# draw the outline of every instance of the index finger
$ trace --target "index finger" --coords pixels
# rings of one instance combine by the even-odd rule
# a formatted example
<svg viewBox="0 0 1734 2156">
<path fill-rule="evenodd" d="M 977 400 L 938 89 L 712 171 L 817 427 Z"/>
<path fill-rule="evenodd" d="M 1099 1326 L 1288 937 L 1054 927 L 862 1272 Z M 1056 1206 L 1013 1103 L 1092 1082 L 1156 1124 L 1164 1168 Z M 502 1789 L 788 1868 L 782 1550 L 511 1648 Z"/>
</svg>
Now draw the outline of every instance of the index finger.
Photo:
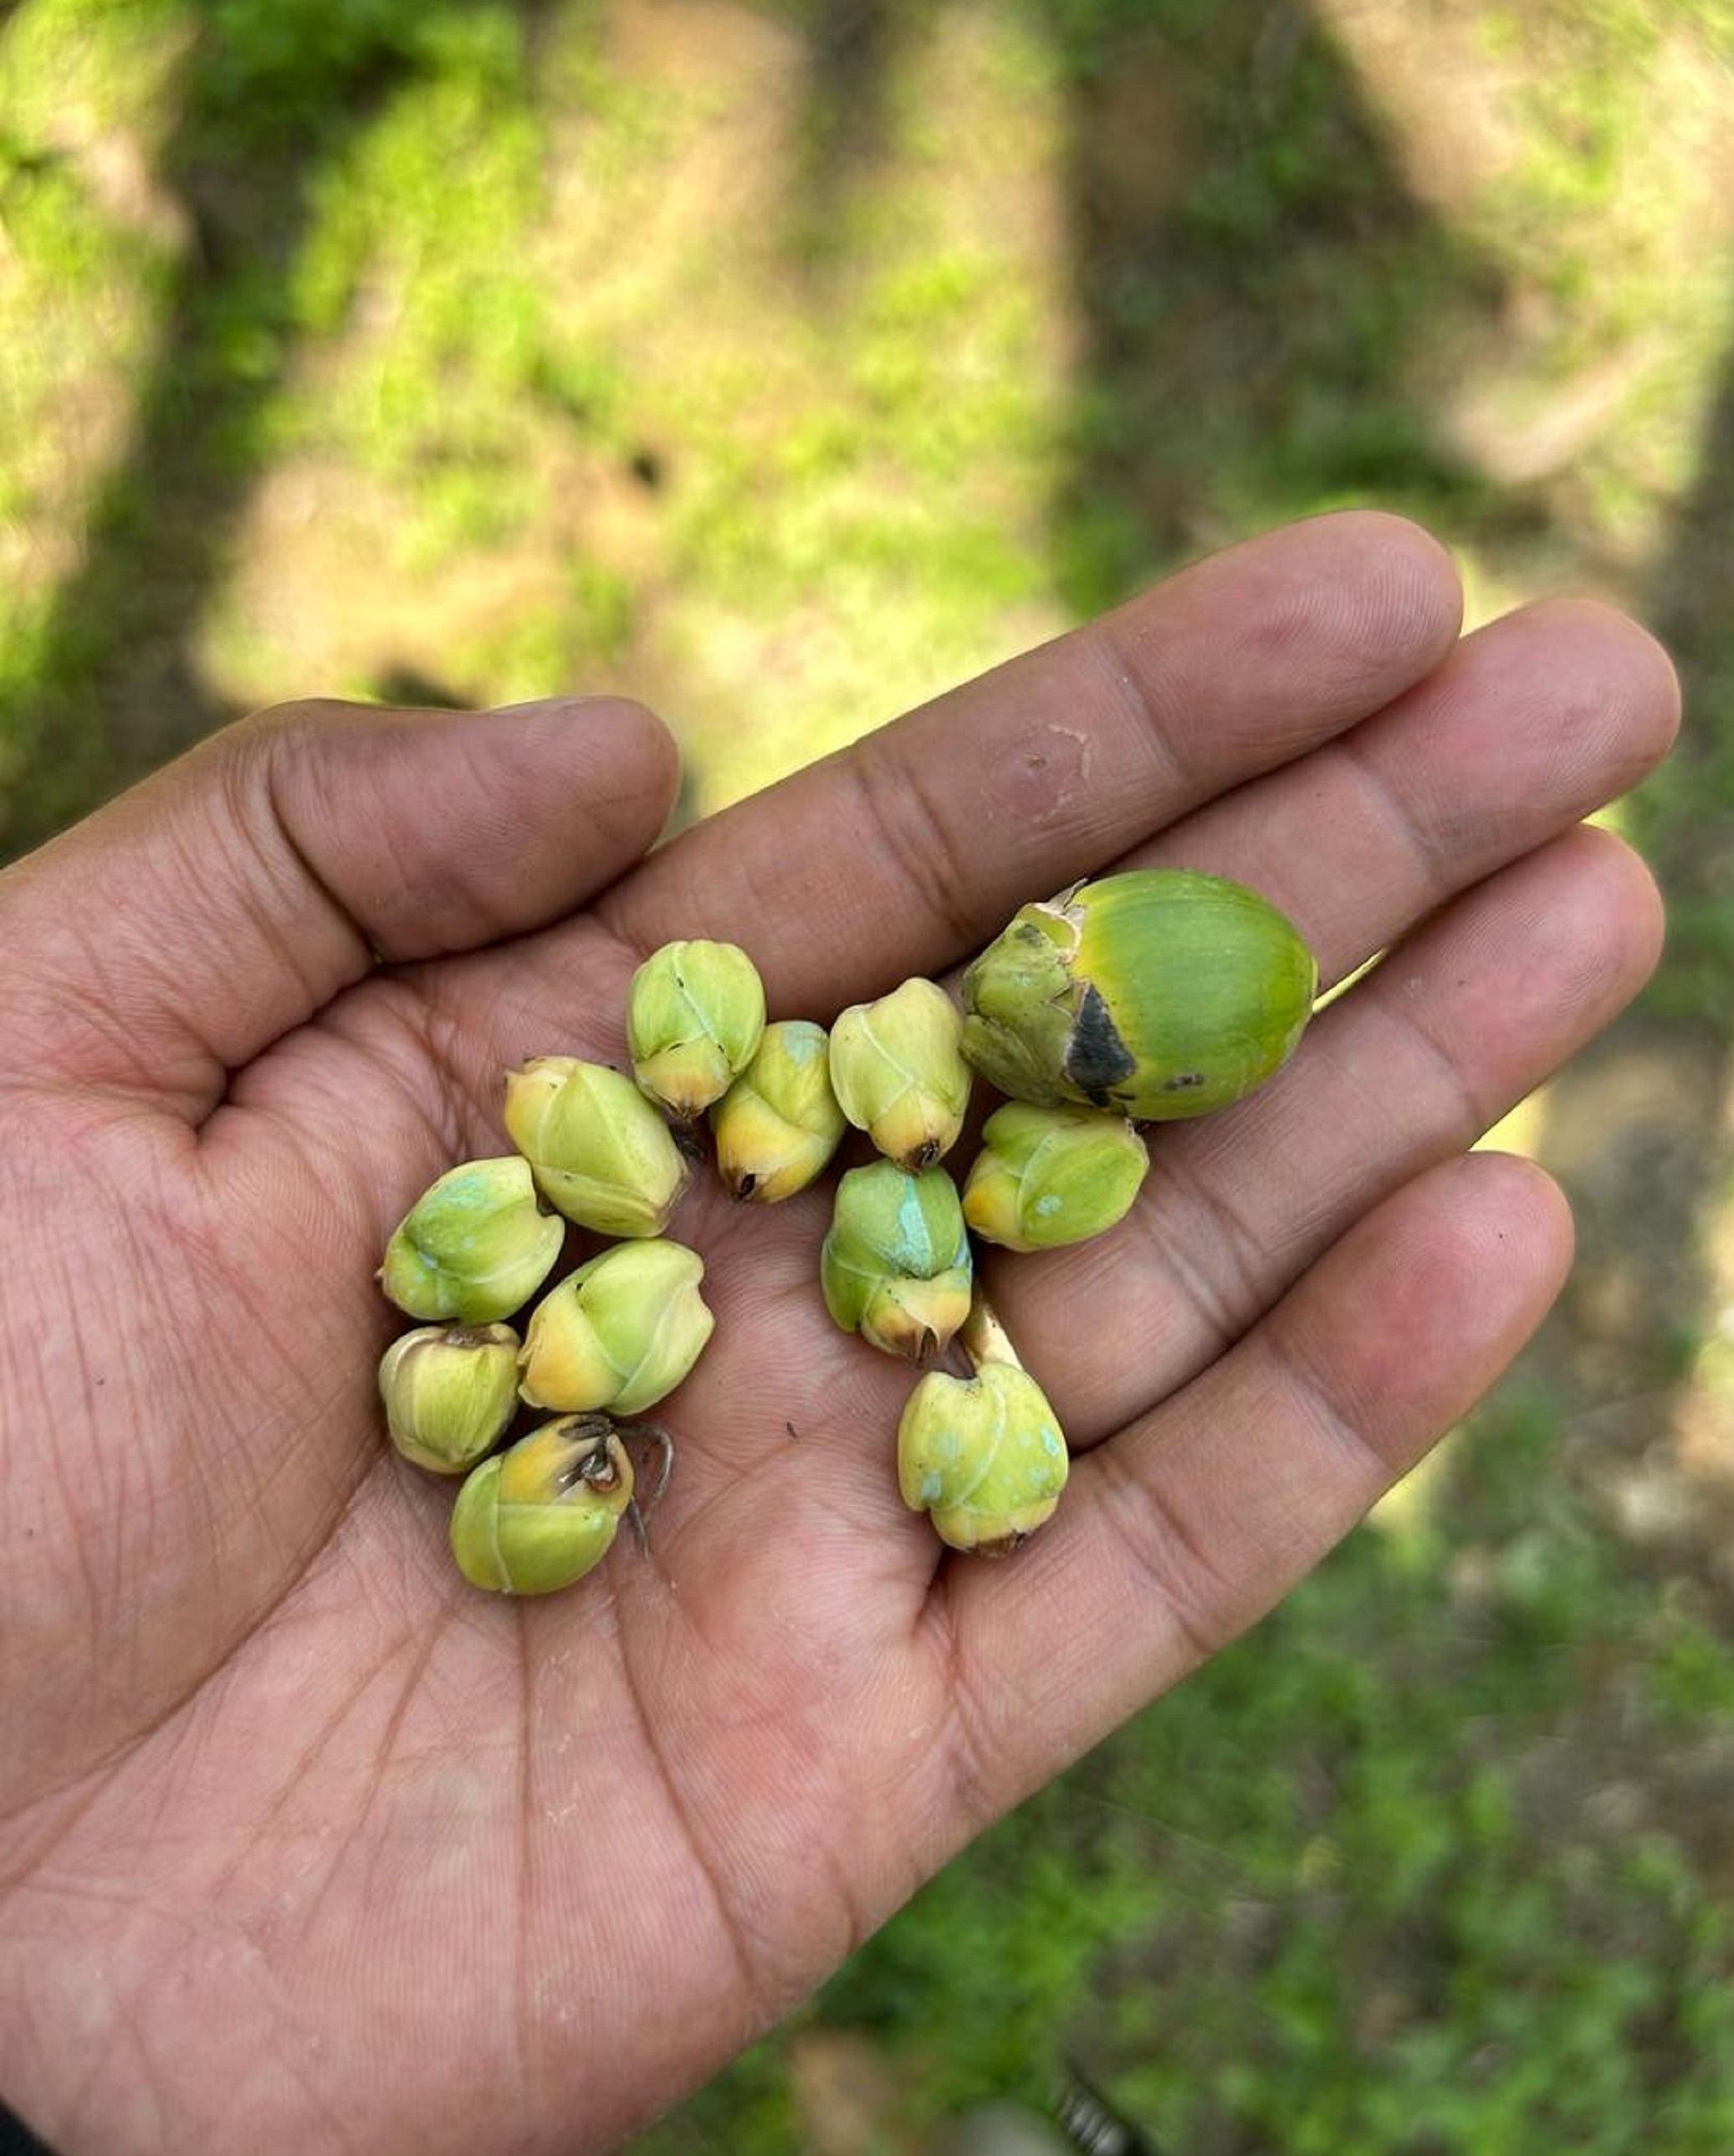
<svg viewBox="0 0 1734 2156">
<path fill-rule="evenodd" d="M 995 934 L 1017 906 L 1090 872 L 1188 809 L 1311 748 L 1380 708 L 1442 660 L 1459 630 L 1461 591 L 1445 552 L 1418 526 L 1385 514 L 1348 511 L 1289 526 L 1198 562 L 1111 613 L 997 669 L 682 835 L 613 890 L 598 909 L 607 927 L 641 952 L 675 937 L 715 936 L 741 942 L 753 952 L 777 1009 L 830 1011 L 912 973 L 937 973 Z"/>
</svg>

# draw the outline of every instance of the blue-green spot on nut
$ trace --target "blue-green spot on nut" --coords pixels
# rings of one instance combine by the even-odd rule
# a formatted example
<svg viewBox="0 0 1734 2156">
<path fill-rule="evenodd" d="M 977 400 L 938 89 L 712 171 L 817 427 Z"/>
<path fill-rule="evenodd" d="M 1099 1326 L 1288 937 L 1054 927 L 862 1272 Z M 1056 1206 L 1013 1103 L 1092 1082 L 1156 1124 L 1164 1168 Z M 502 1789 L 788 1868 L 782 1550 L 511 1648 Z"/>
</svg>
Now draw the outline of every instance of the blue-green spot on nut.
<svg viewBox="0 0 1734 2156">
<path fill-rule="evenodd" d="M 821 1282 L 828 1310 L 841 1329 L 855 1332 L 883 1351 L 920 1361 L 943 1350 L 968 1314 L 973 1270 L 957 1188 L 942 1168 L 931 1168 L 913 1176 L 886 1159 L 845 1173 L 838 1187 L 832 1225 L 821 1251 Z"/>
</svg>

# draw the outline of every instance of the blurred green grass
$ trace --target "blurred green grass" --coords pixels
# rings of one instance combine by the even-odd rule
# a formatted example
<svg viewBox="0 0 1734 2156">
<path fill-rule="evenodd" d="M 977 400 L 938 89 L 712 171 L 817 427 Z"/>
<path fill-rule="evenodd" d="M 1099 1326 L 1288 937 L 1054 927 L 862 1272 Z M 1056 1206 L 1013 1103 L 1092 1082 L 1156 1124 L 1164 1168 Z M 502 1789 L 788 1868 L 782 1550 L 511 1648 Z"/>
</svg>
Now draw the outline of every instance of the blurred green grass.
<svg viewBox="0 0 1734 2156">
<path fill-rule="evenodd" d="M 0 26 L 0 850 L 19 850 L 239 710 L 310 691 L 464 704 L 618 685 L 663 709 L 687 752 L 687 814 L 710 809 L 1131 590 L 1188 554 L 1290 514 L 1370 499 L 1422 516 L 1458 550 L 1476 617 L 1563 586 L 1638 607 L 1677 649 L 1695 721 L 1675 767 L 1619 814 L 1665 882 L 1675 926 L 1669 960 L 1643 1009 L 1531 1109 L 1521 1128 L 1577 1199 L 1584 1255 L 1563 1310 L 1516 1381 L 1259 1631 L 984 1839 L 851 1962 L 815 2004 L 641 2144 L 650 2152 L 911 2149 L 945 2112 L 985 2095 L 1042 2097 L 1068 2049 L 1177 2149 L 1384 2156 L 1573 2150 L 1708 2156 L 1734 2143 L 1734 1652 L 1731 1652 L 1729 961 L 1734 955 L 1734 385 L 1728 0 L 24 0 Z M 816 2044 L 840 2030 L 885 2071 L 880 2097 L 853 2127 L 817 2093 Z"/>
</svg>

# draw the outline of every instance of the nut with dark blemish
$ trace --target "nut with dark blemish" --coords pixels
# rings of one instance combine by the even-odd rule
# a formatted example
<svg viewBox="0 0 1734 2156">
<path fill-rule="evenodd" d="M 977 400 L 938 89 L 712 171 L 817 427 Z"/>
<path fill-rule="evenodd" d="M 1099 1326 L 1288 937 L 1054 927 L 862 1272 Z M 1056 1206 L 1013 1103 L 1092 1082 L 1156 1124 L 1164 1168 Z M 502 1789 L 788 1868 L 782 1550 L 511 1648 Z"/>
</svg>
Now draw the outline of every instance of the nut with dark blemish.
<svg viewBox="0 0 1734 2156">
<path fill-rule="evenodd" d="M 1317 980 L 1316 963 L 1290 921 L 1254 891 L 1224 880 L 1177 870 L 1131 871 L 1076 886 L 1049 901 L 1026 906 L 964 975 L 964 1055 L 1001 1092 L 1034 1105 L 1087 1104 L 1144 1122 L 1199 1115 L 1239 1099 L 1267 1079 L 1291 1054 L 1310 1016 Z"/>
<path fill-rule="evenodd" d="M 552 1592 L 583 1577 L 606 1557 L 634 1496 L 632 1462 L 611 1420 L 603 1414 L 568 1416 L 542 1427 L 473 1471 L 459 1493 L 450 1526 L 451 1547 L 459 1568 L 474 1584 L 492 1591 L 518 1595 Z"/>
</svg>

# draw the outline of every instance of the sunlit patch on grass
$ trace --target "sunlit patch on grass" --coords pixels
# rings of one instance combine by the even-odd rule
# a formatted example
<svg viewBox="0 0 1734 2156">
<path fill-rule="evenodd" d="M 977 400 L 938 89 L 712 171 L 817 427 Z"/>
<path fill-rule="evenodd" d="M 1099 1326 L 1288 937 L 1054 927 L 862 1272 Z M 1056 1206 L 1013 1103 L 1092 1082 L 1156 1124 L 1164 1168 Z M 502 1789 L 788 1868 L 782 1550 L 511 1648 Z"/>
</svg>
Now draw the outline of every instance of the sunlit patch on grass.
<svg viewBox="0 0 1734 2156">
<path fill-rule="evenodd" d="M 1547 1089 L 1543 1086 L 1521 1101 L 1476 1142 L 1477 1149 L 1497 1151 L 1536 1158 L 1542 1150 L 1547 1127 Z"/>
<path fill-rule="evenodd" d="M 1437 1506 L 1455 1466 L 1454 1454 L 1460 1446 L 1460 1433 L 1449 1432 L 1381 1498 L 1367 1515 L 1367 1524 L 1388 1538 L 1411 1563 L 1436 1562 L 1440 1551 L 1435 1516 Z"/>
</svg>

